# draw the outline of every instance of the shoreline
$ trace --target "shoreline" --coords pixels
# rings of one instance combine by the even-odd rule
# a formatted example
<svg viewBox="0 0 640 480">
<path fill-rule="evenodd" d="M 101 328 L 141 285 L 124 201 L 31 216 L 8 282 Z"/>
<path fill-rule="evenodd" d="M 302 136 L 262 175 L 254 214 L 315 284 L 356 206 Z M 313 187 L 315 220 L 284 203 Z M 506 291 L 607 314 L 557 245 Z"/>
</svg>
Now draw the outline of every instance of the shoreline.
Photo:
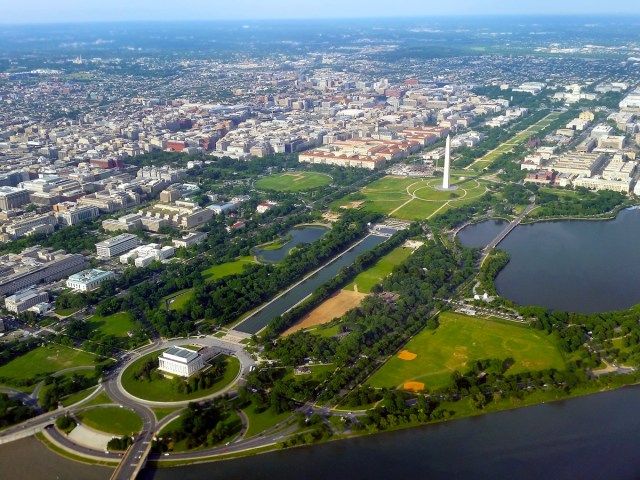
<svg viewBox="0 0 640 480">
<path fill-rule="evenodd" d="M 345 435 L 339 434 L 328 439 L 317 443 L 297 445 L 286 448 L 279 447 L 277 443 L 233 453 L 212 454 L 211 456 L 177 460 L 168 458 L 149 459 L 148 464 L 154 469 L 178 468 L 192 465 L 221 462 L 278 451 L 292 450 L 298 448 L 310 448 L 327 443 L 343 441 L 428 426 L 448 424 L 456 421 L 503 412 L 533 407 L 548 403 L 556 403 L 596 394 L 603 394 L 621 389 L 640 386 L 640 380 L 634 378 L 633 382 L 603 386 L 594 384 L 591 389 L 589 384 L 577 388 L 575 392 L 565 395 L 557 391 L 562 396 L 527 403 L 526 396 L 519 405 L 515 405 L 508 399 L 503 399 L 493 408 L 480 410 L 467 414 L 446 419 L 402 425 L 375 432 L 359 431 L 350 433 Z M 70 452 L 65 449 L 56 450 L 48 447 L 47 443 L 39 439 L 35 436 L 44 446 L 58 455 L 72 461 L 101 466 L 110 466 L 96 460 L 90 456 L 86 457 L 80 453 Z M 465 400 L 464 398 L 456 402 L 443 402 L 440 406 L 452 409 Z M 355 412 L 363 412 L 367 410 L 351 410 Z M 194 450 L 194 455 L 203 452 Z M 617 378 L 624 379 L 624 375 Z M 293 432 L 292 437 L 298 434 Z"/>
</svg>

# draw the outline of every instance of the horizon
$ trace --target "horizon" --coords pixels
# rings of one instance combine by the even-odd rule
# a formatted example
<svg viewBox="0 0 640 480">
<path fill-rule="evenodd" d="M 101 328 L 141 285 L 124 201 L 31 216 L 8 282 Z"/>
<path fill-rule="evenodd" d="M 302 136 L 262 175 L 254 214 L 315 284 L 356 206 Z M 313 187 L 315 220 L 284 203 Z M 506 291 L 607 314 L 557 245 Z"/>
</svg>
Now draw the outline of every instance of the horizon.
<svg viewBox="0 0 640 480">
<path fill-rule="evenodd" d="M 159 19 L 109 19 L 105 20 L 95 19 L 90 20 L 48 21 L 25 23 L 18 22 L 4 23 L 0 18 L 0 24 L 4 27 L 29 27 L 77 25 L 137 24 L 172 24 L 195 23 L 199 24 L 216 23 L 235 23 L 239 24 L 247 22 L 258 23 L 265 23 L 280 22 L 284 23 L 295 22 L 321 22 L 332 21 L 336 22 L 390 20 L 413 20 L 417 21 L 451 19 L 480 19 L 503 18 L 569 18 L 576 19 L 597 17 L 601 19 L 640 19 L 640 12 L 628 13 L 617 12 L 605 14 L 597 13 L 572 14 L 566 13 L 555 14 L 551 13 L 517 13 L 461 14 L 443 14 L 404 16 L 398 15 L 347 17 L 319 17 L 311 18 L 307 17 L 257 18 L 221 18 L 217 19 L 185 18 L 173 20 Z"/>
<path fill-rule="evenodd" d="M 15 3 L 4 7 L 0 25 L 43 25 L 130 22 L 149 22 L 172 23 L 181 21 L 190 22 L 267 21 L 342 20 L 434 18 L 513 17 L 597 17 L 640 16 L 640 3 L 624 0 L 613 6 L 594 0 L 584 0 L 579 6 L 562 4 L 549 0 L 525 1 L 517 3 L 506 3 L 496 0 L 460 0 L 454 5 L 437 4 L 415 0 L 396 0 L 393 5 L 367 0 L 326 0 L 321 4 L 302 5 L 293 0 L 275 0 L 268 2 L 253 0 L 236 0 L 233 4 L 218 8 L 204 0 L 185 0 L 178 5 L 169 0 L 137 0 L 133 3 L 122 0 L 113 0 L 109 5 L 88 3 L 77 0 L 62 0 L 54 5 L 43 0 L 33 0 L 29 5 L 26 15 L 24 6 Z"/>
</svg>

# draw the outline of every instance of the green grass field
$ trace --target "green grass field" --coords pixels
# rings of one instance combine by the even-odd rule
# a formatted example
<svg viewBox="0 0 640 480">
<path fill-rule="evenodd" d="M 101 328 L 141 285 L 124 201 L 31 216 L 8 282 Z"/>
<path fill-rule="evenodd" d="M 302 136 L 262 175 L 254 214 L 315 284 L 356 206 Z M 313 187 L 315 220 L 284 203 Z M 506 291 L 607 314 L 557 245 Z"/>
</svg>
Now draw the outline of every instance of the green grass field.
<svg viewBox="0 0 640 480">
<path fill-rule="evenodd" d="M 54 312 L 58 315 L 65 317 L 73 314 L 77 312 L 79 309 L 75 308 L 69 308 L 67 309 L 55 309 Z"/>
<path fill-rule="evenodd" d="M 292 192 L 312 190 L 330 184 L 332 179 L 329 175 L 313 172 L 293 172 L 275 175 L 262 178 L 255 183 L 255 187 L 260 190 L 268 190 L 282 192 Z"/>
<path fill-rule="evenodd" d="M 277 425 L 293 415 L 291 412 L 284 412 L 280 414 L 276 414 L 269 410 L 257 413 L 252 405 L 243 410 L 243 411 L 247 416 L 249 420 L 249 426 L 244 438 L 249 438 Z"/>
<path fill-rule="evenodd" d="M 253 256 L 246 256 L 240 257 L 234 261 L 212 266 L 202 272 L 202 275 L 206 281 L 213 281 L 228 276 L 242 273 L 245 265 L 255 263 L 255 260 Z"/>
<path fill-rule="evenodd" d="M 514 358 L 515 364 L 506 372 L 509 374 L 553 368 L 560 370 L 565 369 L 565 362 L 554 341 L 542 333 L 519 325 L 510 325 L 500 322 L 472 317 L 450 312 L 440 314 L 440 326 L 435 330 L 424 330 L 410 340 L 405 349 L 418 356 L 413 360 L 402 360 L 396 355 L 371 377 L 367 384 L 374 387 L 398 387 L 409 381 L 423 382 L 426 389 L 432 390 L 444 387 L 449 383 L 451 374 L 455 370 L 463 372 L 468 368 L 469 362 L 482 359 L 499 359 Z"/>
<path fill-rule="evenodd" d="M 128 312 L 120 312 L 104 317 L 95 315 L 88 320 L 88 324 L 92 330 L 99 330 L 102 334 L 111 335 L 118 337 L 127 337 L 127 331 L 135 329 L 135 325 L 133 321 L 133 315 Z"/>
<path fill-rule="evenodd" d="M 228 356 L 222 356 L 216 357 L 213 361 L 224 361 L 227 365 L 224 375 L 208 389 L 200 390 L 187 394 L 182 394 L 177 391 L 174 386 L 172 380 L 168 378 L 156 379 L 152 381 L 139 381 L 134 378 L 135 373 L 143 363 L 152 358 L 156 358 L 163 352 L 159 351 L 145 355 L 131 364 L 124 372 L 122 378 L 122 385 L 129 393 L 139 398 L 152 401 L 167 402 L 190 400 L 204 397 L 212 394 L 220 390 L 230 384 L 236 377 L 240 369 L 240 362 L 236 357 Z"/>
<path fill-rule="evenodd" d="M 0 377 L 6 378 L 9 385 L 14 381 L 22 381 L 30 379 L 38 375 L 52 374 L 60 370 L 81 366 L 94 366 L 94 355 L 81 351 L 54 344 L 47 344 L 46 346 L 37 348 L 5 364 L 0 367 Z"/>
<path fill-rule="evenodd" d="M 442 183 L 442 178 L 413 178 L 388 176 L 371 183 L 356 194 L 349 195 L 333 203 L 332 208 L 337 209 L 343 206 L 348 206 L 351 202 L 365 200 L 360 209 L 408 220 L 425 220 L 437 212 L 441 213 L 449 208 L 471 202 L 483 195 L 486 191 L 486 182 L 470 179 L 466 176 L 454 176 L 450 179 L 452 184 L 458 184 L 458 190 L 444 192 L 437 189 Z"/>
<path fill-rule="evenodd" d="M 327 338 L 335 336 L 339 334 L 340 325 L 336 324 L 336 325 L 329 326 L 323 325 L 307 330 L 309 333 Z"/>
<path fill-rule="evenodd" d="M 63 406 L 67 407 L 83 400 L 89 396 L 95 391 L 97 387 L 95 386 L 87 389 L 67 396 L 62 398 L 61 402 Z"/>
<path fill-rule="evenodd" d="M 395 266 L 400 264 L 410 255 L 413 250 L 409 248 L 397 247 L 388 254 L 378 260 L 374 266 L 358 275 L 353 282 L 346 286 L 345 289 L 353 291 L 356 284 L 359 292 L 364 293 L 370 293 L 373 286 L 379 283 L 388 275 L 389 275 Z"/>
<path fill-rule="evenodd" d="M 81 423 L 89 427 L 99 431 L 116 435 L 128 435 L 139 432 L 142 428 L 142 420 L 137 414 L 125 408 L 111 407 L 98 407 L 84 411 L 79 415 Z"/>
<path fill-rule="evenodd" d="M 151 407 L 152 412 L 153 411 L 156 418 L 159 421 L 176 411 L 182 408 L 183 407 Z"/>
<path fill-rule="evenodd" d="M 168 296 L 163 298 L 163 306 L 167 300 L 172 299 L 169 305 L 169 310 L 179 310 L 186 306 L 189 301 L 193 298 L 194 294 L 193 289 L 192 288 L 186 289 L 174 293 Z"/>
<path fill-rule="evenodd" d="M 113 404 L 114 402 L 107 395 L 104 391 L 102 391 L 95 397 L 84 405 L 82 406 L 85 407 L 100 405 Z"/>
</svg>

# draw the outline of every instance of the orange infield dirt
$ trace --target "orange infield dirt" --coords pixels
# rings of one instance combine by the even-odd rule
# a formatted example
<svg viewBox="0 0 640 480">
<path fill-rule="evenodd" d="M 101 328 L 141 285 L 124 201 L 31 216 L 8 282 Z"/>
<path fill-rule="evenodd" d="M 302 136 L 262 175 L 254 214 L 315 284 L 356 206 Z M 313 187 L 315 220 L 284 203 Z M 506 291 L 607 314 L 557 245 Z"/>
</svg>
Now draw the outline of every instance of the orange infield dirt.
<svg viewBox="0 0 640 480">
<path fill-rule="evenodd" d="M 282 336 L 287 336 L 302 329 L 327 323 L 337 317 L 341 317 L 343 314 L 359 305 L 366 294 L 350 291 L 341 290 L 333 295 L 309 313 L 302 318 L 302 320 L 284 332 Z"/>
<path fill-rule="evenodd" d="M 399 354 L 398 358 L 400 359 L 409 361 L 414 360 L 417 356 L 417 354 L 410 352 L 407 350 L 402 350 Z"/>
<path fill-rule="evenodd" d="M 423 391 L 425 386 L 423 382 L 408 381 L 410 382 L 405 382 L 403 386 L 404 390 L 417 392 L 422 391 Z"/>
</svg>

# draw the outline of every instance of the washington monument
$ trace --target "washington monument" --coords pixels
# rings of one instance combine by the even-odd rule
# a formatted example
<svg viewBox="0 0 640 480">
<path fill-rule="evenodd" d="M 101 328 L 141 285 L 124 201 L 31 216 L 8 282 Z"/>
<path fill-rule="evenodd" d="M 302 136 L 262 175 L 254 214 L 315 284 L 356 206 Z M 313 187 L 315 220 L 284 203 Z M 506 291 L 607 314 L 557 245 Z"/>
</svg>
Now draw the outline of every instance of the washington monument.
<svg viewBox="0 0 640 480">
<path fill-rule="evenodd" d="M 442 190 L 448 190 L 450 187 L 449 183 L 450 181 L 450 135 L 448 135 L 446 140 L 445 153 L 444 165 Z"/>
</svg>

